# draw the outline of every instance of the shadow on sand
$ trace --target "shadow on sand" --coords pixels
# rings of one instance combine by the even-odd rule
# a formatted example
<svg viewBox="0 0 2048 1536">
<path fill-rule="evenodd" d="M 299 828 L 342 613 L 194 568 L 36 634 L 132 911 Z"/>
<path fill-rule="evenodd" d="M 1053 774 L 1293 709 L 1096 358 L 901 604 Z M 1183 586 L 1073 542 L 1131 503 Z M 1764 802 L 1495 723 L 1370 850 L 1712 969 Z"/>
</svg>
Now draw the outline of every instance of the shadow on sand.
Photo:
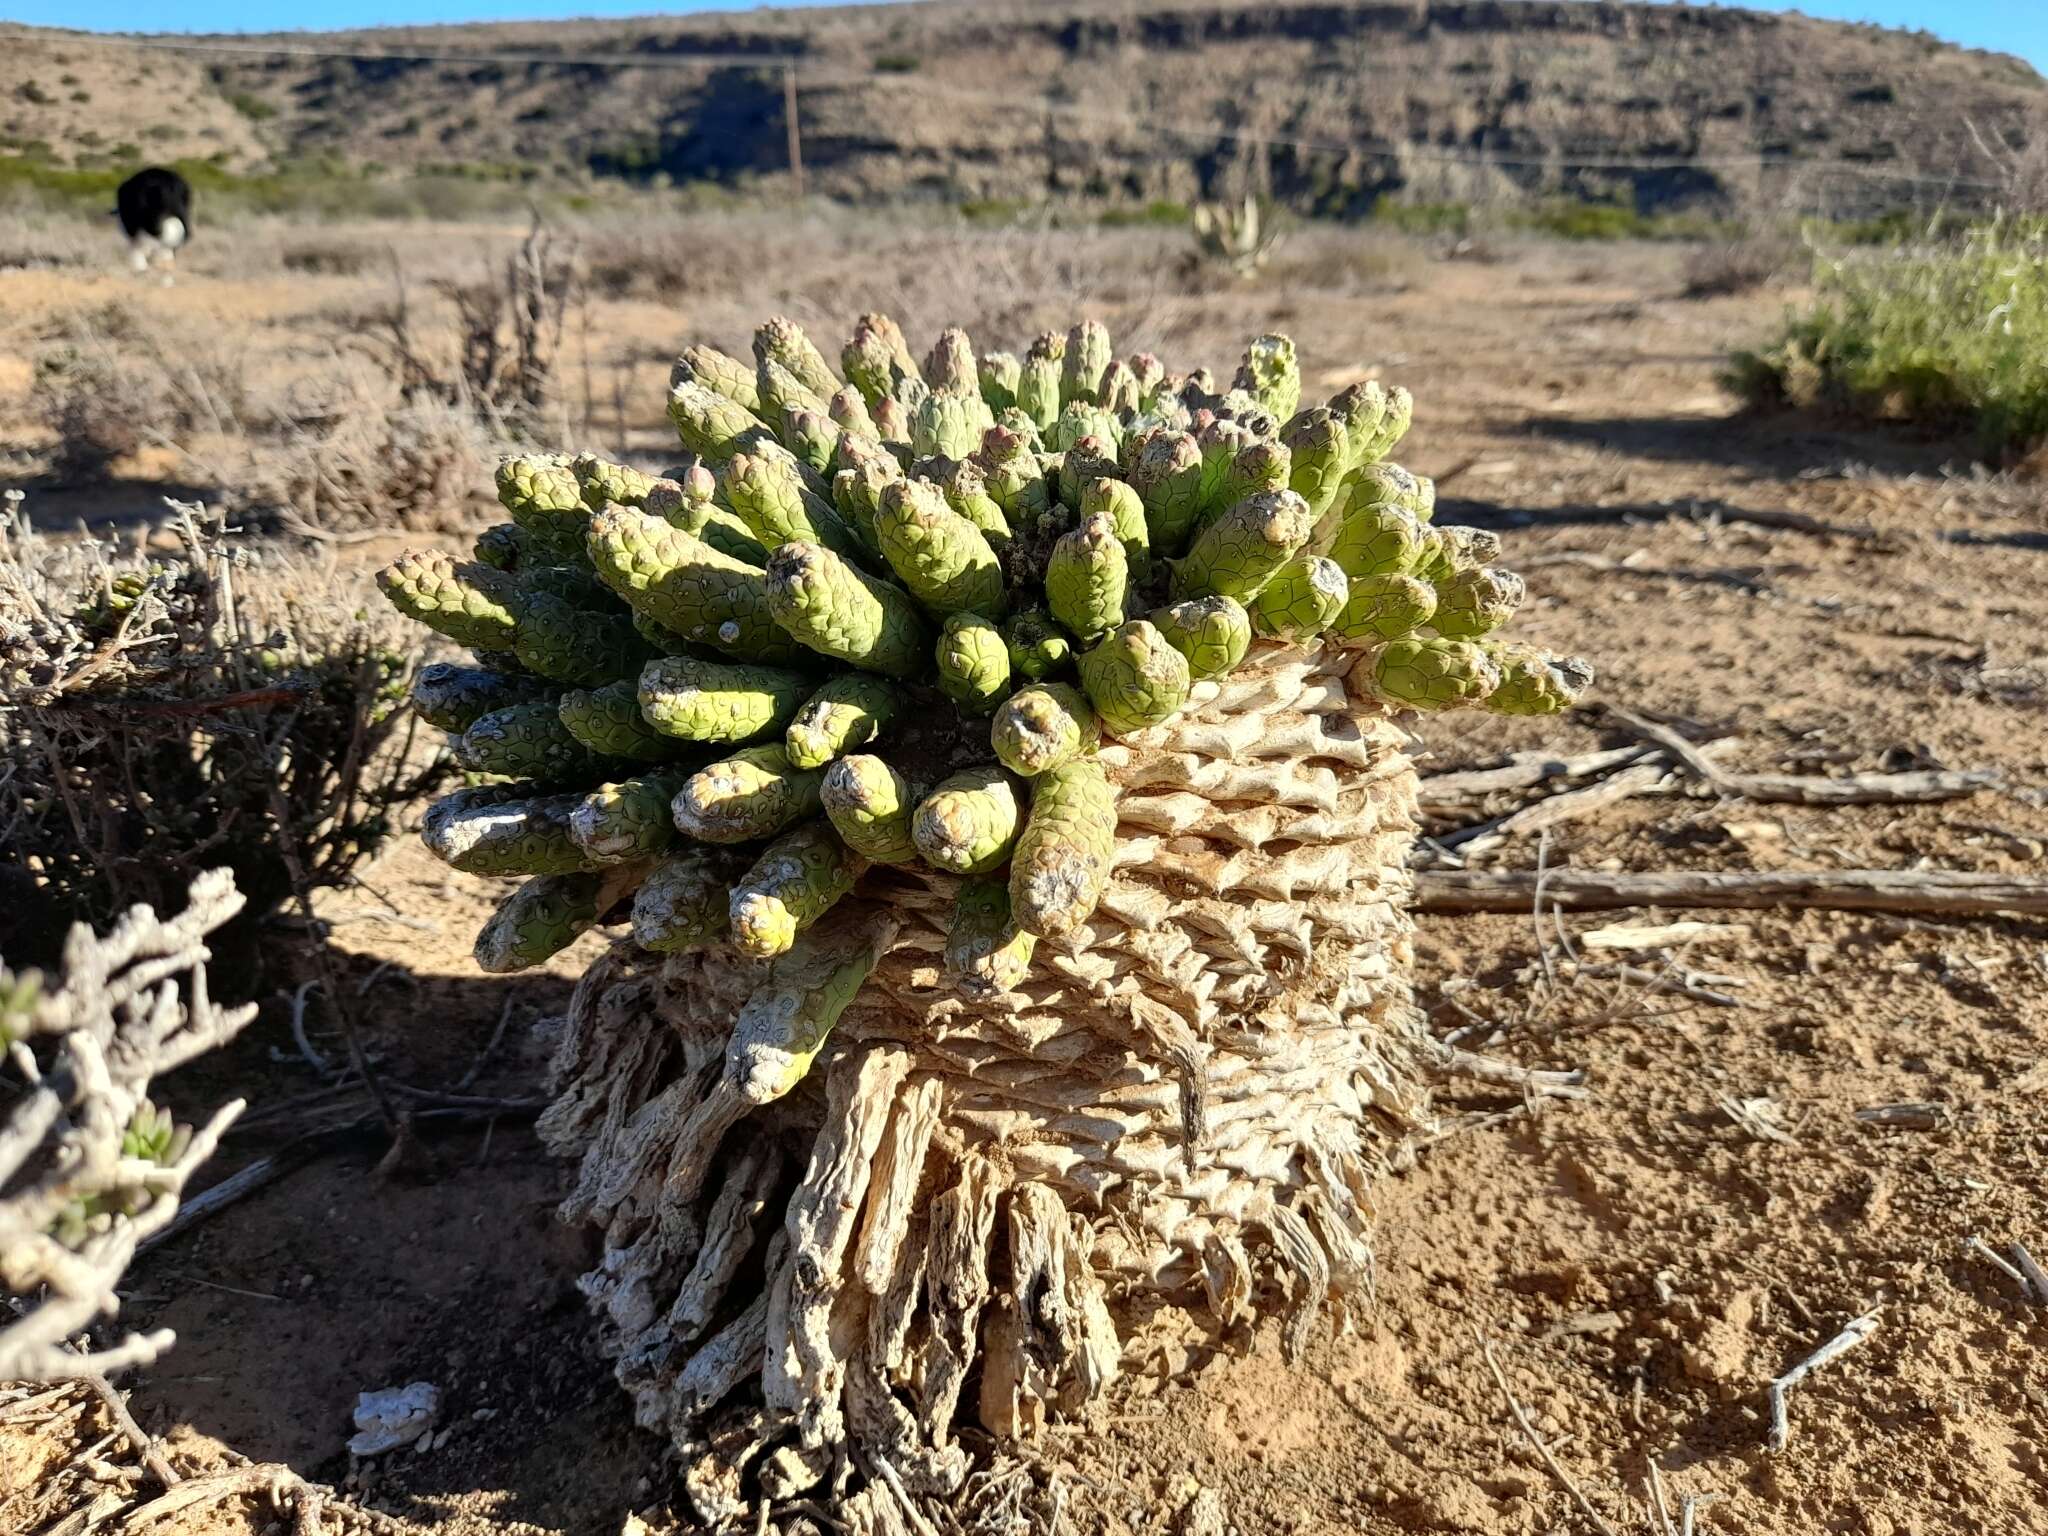
<svg viewBox="0 0 2048 1536">
<path fill-rule="evenodd" d="M 1917 436 L 1893 425 L 1880 429 L 1799 412 L 1745 412 L 1723 417 L 1547 417 L 1495 424 L 1497 430 L 1601 449 L 1637 459 L 1708 464 L 1765 478 L 1784 479 L 1862 469 L 1893 476 L 1938 475 L 1947 467 L 1968 464 L 1974 456 L 1970 439 L 1958 436 Z"/>
<path fill-rule="evenodd" d="M 179 1342 L 155 1367 L 132 1377 L 136 1413 L 175 1457 L 214 1441 L 256 1461 L 282 1461 L 313 1480 L 343 1486 L 352 1469 L 346 1446 L 358 1392 L 427 1381 L 439 1387 L 446 1442 L 423 1454 L 406 1447 L 365 1464 L 369 1478 L 347 1491 L 428 1525 L 464 1514 L 492 1529 L 514 1521 L 582 1536 L 612 1536 L 659 1447 L 634 1432 L 627 1402 L 597 1351 L 594 1323 L 575 1284 L 595 1254 L 554 1212 L 574 1173 L 535 1138 L 531 1110 L 472 1114 L 458 1124 L 423 1119 L 398 1160 L 359 1086 L 318 1077 L 292 1040 L 287 1002 L 275 1000 L 231 1048 L 168 1079 L 168 1099 L 185 1116 L 237 1093 L 252 1106 L 206 1172 L 210 1184 L 261 1156 L 283 1154 L 288 1173 L 144 1255 L 130 1272 L 121 1327 L 173 1327 Z M 421 974 L 334 949 L 380 1078 L 484 1098 L 539 1100 L 546 1047 L 533 1025 L 567 1005 L 566 978 Z M 316 1052 L 337 1068 L 347 1060 L 344 1042 L 315 999 L 305 1030 Z M 462 1083 L 505 1019 L 508 1026 L 474 1082 Z M 313 1127 L 359 1124 L 306 1144 Z"/>
</svg>

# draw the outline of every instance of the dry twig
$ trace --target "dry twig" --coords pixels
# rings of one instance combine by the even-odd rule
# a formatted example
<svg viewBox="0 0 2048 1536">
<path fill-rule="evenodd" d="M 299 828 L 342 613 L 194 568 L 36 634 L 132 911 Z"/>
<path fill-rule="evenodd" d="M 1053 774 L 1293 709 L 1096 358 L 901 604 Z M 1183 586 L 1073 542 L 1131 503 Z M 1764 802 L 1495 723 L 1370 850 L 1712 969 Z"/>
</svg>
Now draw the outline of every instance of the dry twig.
<svg viewBox="0 0 2048 1536">
<path fill-rule="evenodd" d="M 168 921 L 139 906 L 102 938 L 81 924 L 64 946 L 64 983 L 56 992 L 42 992 L 39 978 L 0 970 L 0 1034 L 28 1085 L 0 1130 L 0 1289 L 43 1299 L 0 1333 L 0 1379 L 86 1377 L 154 1359 L 173 1340 L 168 1330 L 134 1335 L 101 1354 L 76 1354 L 65 1342 L 98 1316 L 118 1309 L 115 1287 L 139 1244 L 171 1221 L 186 1183 L 242 1107 L 240 1100 L 227 1104 L 199 1131 L 174 1126 L 148 1099 L 151 1081 L 231 1038 L 254 1017 L 255 1007 L 219 1010 L 208 995 L 205 939 L 243 905 L 227 871 L 215 870 L 193 881 L 186 912 Z M 45 1059 L 33 1048 L 40 1041 L 54 1042 Z"/>
<path fill-rule="evenodd" d="M 2034 1299 L 2037 1305 L 2048 1307 L 2048 1275 L 2023 1243 L 2015 1241 L 2012 1246 L 2015 1261 L 2032 1289 Z"/>
<path fill-rule="evenodd" d="M 1542 893 L 1559 907 L 1588 910 L 1646 907 L 1756 908 L 1783 907 L 1975 916 L 2009 913 L 2048 914 L 2048 880 L 1953 871 L 1835 870 L 1752 872 L 1691 871 L 1615 872 L 1547 869 L 1541 876 Z M 1416 909 L 1435 912 L 1526 912 L 1538 887 L 1538 876 L 1528 872 L 1423 871 L 1415 875 Z"/>
<path fill-rule="evenodd" d="M 1770 1426 L 1767 1443 L 1772 1452 L 1783 1452 L 1789 1440 L 1788 1400 L 1790 1389 L 1819 1368 L 1866 1341 L 1877 1329 L 1880 1310 L 1873 1309 L 1848 1323 L 1837 1335 L 1770 1384 L 1769 1389 Z"/>
<path fill-rule="evenodd" d="M 1557 1460 L 1516 1398 L 1496 1357 L 1491 1342 L 1474 1333 L 1486 1364 L 1502 1394 L 1513 1417 L 1548 1472 L 1572 1498 L 1600 1536 L 1617 1536 L 1612 1527 L 1594 1507 L 1575 1481 Z"/>
<path fill-rule="evenodd" d="M 1634 733 L 1660 747 L 1701 780 L 1722 793 L 1760 803 L 1792 803 L 1822 805 L 1929 802 L 1958 798 L 2002 786 L 2002 776 L 1987 770 L 1954 771 L 1930 770 L 1884 774 L 1857 774 L 1840 777 L 1737 773 L 1720 767 L 1677 731 L 1610 705 L 1608 714 Z"/>
</svg>

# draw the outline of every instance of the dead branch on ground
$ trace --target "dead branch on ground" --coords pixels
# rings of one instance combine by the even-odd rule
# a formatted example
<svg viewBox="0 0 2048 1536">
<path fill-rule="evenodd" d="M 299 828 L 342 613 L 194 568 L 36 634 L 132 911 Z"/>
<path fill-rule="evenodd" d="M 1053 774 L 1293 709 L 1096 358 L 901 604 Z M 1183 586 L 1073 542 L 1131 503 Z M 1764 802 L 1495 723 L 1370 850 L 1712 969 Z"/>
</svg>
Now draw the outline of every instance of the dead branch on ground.
<svg viewBox="0 0 2048 1536">
<path fill-rule="evenodd" d="M 102 939 L 82 924 L 73 929 L 64 949 L 64 983 L 46 994 L 38 974 L 0 970 L 0 1038 L 27 1085 L 0 1132 L 0 1288 L 43 1298 L 0 1332 L 0 1378 L 52 1379 L 87 1377 L 155 1359 L 173 1340 L 169 1330 L 131 1335 L 106 1352 L 76 1354 L 65 1342 L 96 1318 L 118 1310 L 117 1285 L 138 1244 L 171 1221 L 186 1183 L 243 1106 L 239 1099 L 224 1106 L 199 1132 L 176 1125 L 149 1100 L 150 1081 L 230 1039 L 255 1016 L 254 1004 L 223 1011 L 211 1002 L 205 980 L 206 937 L 236 914 L 243 902 L 226 870 L 214 870 L 193 881 L 186 912 L 169 920 L 138 906 Z"/>
<path fill-rule="evenodd" d="M 1678 732 L 1611 705 L 1606 712 L 1631 732 L 1660 747 L 1680 765 L 1720 792 L 1756 802 L 1825 805 L 1928 802 L 1958 798 L 2002 786 L 2002 776 L 1987 770 L 1925 770 L 1900 773 L 1856 774 L 1841 777 L 1740 773 L 1721 768 Z"/>
<path fill-rule="evenodd" d="M 1770 907 L 1925 914 L 1939 916 L 2048 915 L 2048 880 L 1954 871 L 1857 870 L 1612 872 L 1550 869 L 1541 874 L 1541 895 L 1558 907 L 1580 910 L 1608 910 L 1639 907 L 1760 909 Z M 1421 871 L 1414 876 L 1416 910 L 1441 913 L 1526 912 L 1539 891 L 1537 872 Z"/>
</svg>

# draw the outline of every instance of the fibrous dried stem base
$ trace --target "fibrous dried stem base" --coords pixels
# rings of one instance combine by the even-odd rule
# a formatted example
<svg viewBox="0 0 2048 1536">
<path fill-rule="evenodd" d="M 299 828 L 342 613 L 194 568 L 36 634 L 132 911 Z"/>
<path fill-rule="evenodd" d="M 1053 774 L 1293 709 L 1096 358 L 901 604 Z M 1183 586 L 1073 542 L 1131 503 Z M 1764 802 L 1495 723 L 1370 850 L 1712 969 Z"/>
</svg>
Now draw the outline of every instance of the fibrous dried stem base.
<svg viewBox="0 0 2048 1536">
<path fill-rule="evenodd" d="M 697 1514 L 715 1524 L 742 1520 L 758 1503 L 832 1492 L 854 1531 L 919 1530 L 927 1501 L 957 1496 L 970 1470 L 955 1420 L 973 1416 L 999 1437 L 1017 1436 L 1097 1395 L 1119 1372 L 1119 1306 L 1129 1298 L 1172 1299 L 1230 1329 L 1283 1304 L 1290 1344 L 1303 1344 L 1327 1297 L 1370 1297 L 1370 1185 L 1431 1127 L 1420 1075 L 1426 1052 L 1409 992 L 1408 856 L 1416 789 L 1399 730 L 1346 693 L 1347 655 L 1277 651 L 1206 693 L 1182 720 L 1102 752 L 1122 790 L 1117 873 L 1096 915 L 1068 947 L 1047 945 L 1018 993 L 964 998 L 944 975 L 944 935 L 957 885 L 944 877 L 879 870 L 829 923 L 895 934 L 804 1081 L 782 1099 L 737 1105 L 720 1085 L 727 1040 L 762 968 L 721 951 L 659 958 L 620 946 L 585 977 L 562 1040 L 543 1136 L 583 1161 L 565 1213 L 604 1229 L 605 1259 L 584 1281 L 641 1423 L 671 1437 Z"/>
</svg>

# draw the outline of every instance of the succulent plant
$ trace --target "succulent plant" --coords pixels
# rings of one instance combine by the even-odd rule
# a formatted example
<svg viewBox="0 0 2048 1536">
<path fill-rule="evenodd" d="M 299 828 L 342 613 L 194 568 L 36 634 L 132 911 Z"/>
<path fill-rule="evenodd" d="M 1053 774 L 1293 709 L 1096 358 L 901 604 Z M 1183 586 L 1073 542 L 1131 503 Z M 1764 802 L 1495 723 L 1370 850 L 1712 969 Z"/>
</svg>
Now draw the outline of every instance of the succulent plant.
<svg viewBox="0 0 2048 1536">
<path fill-rule="evenodd" d="M 457 761 L 480 776 L 427 814 L 426 844 L 457 870 L 523 878 L 478 938 L 478 961 L 493 970 L 540 963 L 591 925 L 628 922 L 639 946 L 660 953 L 719 946 L 771 964 L 788 1011 L 741 1027 L 778 1093 L 788 1091 L 873 962 L 820 951 L 809 930 L 831 907 L 867 891 L 871 865 L 960 879 L 945 943 L 945 974 L 971 995 L 1008 993 L 1026 981 L 1039 940 L 1068 941 L 1088 924 L 1114 867 L 1118 797 L 1103 739 L 1128 753 L 1260 648 L 1351 648 L 1351 679 L 1395 710 L 1480 705 L 1507 715 L 1557 712 L 1591 683 L 1584 663 L 1494 636 L 1525 595 L 1490 534 L 1433 524 L 1434 486 L 1388 460 L 1413 415 L 1407 391 L 1370 381 L 1303 408 L 1301 359 L 1285 336 L 1255 339 L 1223 388 L 1207 370 L 1171 376 L 1156 357 L 1116 358 L 1107 329 L 1088 319 L 1015 352 L 983 351 L 951 329 L 918 362 L 894 321 L 868 314 L 839 353 L 840 373 L 792 321 L 772 319 L 755 333 L 752 365 L 703 345 L 684 349 L 671 379 L 670 416 L 693 459 L 658 478 L 594 456 L 523 455 L 498 472 L 509 521 L 478 538 L 475 559 L 408 552 L 379 578 L 395 606 L 486 661 L 426 667 L 412 688 L 415 711 L 454 736 Z"/>
</svg>

